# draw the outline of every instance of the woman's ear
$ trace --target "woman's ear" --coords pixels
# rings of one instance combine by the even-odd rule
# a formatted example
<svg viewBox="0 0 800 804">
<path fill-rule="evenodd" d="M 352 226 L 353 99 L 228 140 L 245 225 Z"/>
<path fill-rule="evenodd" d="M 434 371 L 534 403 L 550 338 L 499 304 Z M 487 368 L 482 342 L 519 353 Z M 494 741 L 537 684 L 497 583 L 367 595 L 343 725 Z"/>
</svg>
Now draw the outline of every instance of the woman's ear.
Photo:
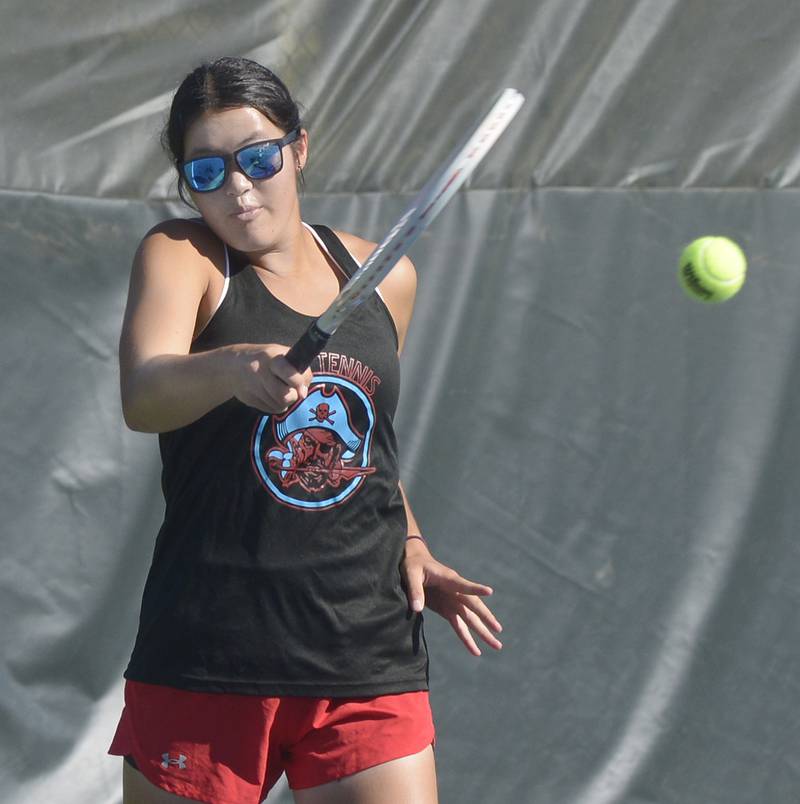
<svg viewBox="0 0 800 804">
<path fill-rule="evenodd" d="M 295 172 L 300 172 L 305 166 L 308 154 L 308 132 L 302 127 L 300 133 L 292 146 L 295 165 Z"/>
</svg>

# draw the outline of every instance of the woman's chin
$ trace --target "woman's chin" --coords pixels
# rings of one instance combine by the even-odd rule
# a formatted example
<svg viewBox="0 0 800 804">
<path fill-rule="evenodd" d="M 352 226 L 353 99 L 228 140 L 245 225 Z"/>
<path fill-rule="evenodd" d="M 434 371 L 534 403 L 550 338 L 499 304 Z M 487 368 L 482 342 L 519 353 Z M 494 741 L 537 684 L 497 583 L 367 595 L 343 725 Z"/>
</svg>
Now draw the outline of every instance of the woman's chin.
<svg viewBox="0 0 800 804">
<path fill-rule="evenodd" d="M 216 228 L 216 232 L 221 239 L 234 249 L 247 254 L 254 253 L 260 253 L 271 250 L 275 244 L 275 235 L 274 228 L 264 225 L 265 214 L 260 214 L 250 221 L 240 221 L 234 218 L 233 225 L 229 221 L 223 230 Z"/>
</svg>

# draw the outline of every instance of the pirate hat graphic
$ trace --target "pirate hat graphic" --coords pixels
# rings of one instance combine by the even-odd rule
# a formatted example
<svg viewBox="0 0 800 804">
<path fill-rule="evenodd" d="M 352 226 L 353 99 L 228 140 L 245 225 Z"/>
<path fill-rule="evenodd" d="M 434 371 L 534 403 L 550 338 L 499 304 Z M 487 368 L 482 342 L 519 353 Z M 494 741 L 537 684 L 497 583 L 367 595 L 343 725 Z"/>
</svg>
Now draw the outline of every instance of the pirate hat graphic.
<svg viewBox="0 0 800 804">
<path fill-rule="evenodd" d="M 326 394 L 318 387 L 295 406 L 286 416 L 275 423 L 275 431 L 277 438 L 284 442 L 296 432 L 310 428 L 330 430 L 336 434 L 346 447 L 348 451 L 342 454 L 342 460 L 352 459 L 362 442 L 362 437 L 355 432 L 349 419 L 349 410 L 345 401 L 337 390 L 330 394 Z"/>
</svg>

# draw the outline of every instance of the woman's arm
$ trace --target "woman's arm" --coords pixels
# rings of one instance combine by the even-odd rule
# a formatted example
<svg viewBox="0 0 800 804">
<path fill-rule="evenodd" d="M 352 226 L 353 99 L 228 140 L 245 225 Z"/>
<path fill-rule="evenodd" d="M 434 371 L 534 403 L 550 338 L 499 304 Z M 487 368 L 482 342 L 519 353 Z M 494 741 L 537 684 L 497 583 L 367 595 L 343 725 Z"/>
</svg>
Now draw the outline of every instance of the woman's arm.
<svg viewBox="0 0 800 804">
<path fill-rule="evenodd" d="M 410 608 L 414 611 L 421 612 L 425 605 L 448 621 L 469 652 L 480 657 L 481 652 L 473 636 L 473 630 L 487 645 L 499 651 L 503 646 L 495 634 L 502 632 L 502 626 L 481 598 L 492 594 L 493 590 L 488 586 L 466 579 L 434 558 L 424 540 L 407 538 L 405 554 L 402 570 Z M 420 535 L 420 529 L 401 484 L 400 488 L 407 516 L 409 536 Z"/>
<path fill-rule="evenodd" d="M 426 605 L 448 621 L 468 650 L 478 657 L 481 653 L 472 634 L 472 630 L 490 646 L 498 650 L 503 646 L 494 634 L 502 631 L 502 626 L 480 597 L 492 595 L 492 588 L 466 579 L 434 558 L 424 539 L 407 539 L 402 571 L 409 607 L 414 611 L 421 612 Z M 416 273 L 410 258 L 403 256 L 379 286 L 386 305 L 393 318 L 398 335 L 398 352 L 402 350 L 412 315 L 416 291 Z M 360 263 L 368 257 L 375 245 L 358 237 L 344 233 L 338 233 L 345 245 Z M 401 484 L 400 488 L 407 517 L 409 536 L 421 536 L 421 531 Z"/>
<path fill-rule="evenodd" d="M 122 406 L 126 422 L 131 429 L 152 432 L 163 432 L 189 424 L 232 397 L 267 412 L 281 411 L 305 394 L 311 375 L 297 373 L 281 355 L 288 348 L 280 345 L 238 344 L 196 354 L 188 354 L 209 289 L 218 273 L 222 250 L 214 235 L 203 227 L 189 222 L 172 221 L 157 227 L 145 237 L 135 256 L 119 348 Z"/>
</svg>

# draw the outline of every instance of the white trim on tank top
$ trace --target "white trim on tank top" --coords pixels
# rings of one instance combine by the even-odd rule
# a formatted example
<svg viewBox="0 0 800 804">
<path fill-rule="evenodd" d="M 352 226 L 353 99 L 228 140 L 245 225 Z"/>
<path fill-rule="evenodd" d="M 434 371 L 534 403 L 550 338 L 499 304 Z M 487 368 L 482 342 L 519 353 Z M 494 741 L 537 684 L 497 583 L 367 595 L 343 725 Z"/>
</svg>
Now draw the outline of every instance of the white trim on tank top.
<svg viewBox="0 0 800 804">
<path fill-rule="evenodd" d="M 230 264 L 227 244 L 223 243 L 225 258 L 225 279 L 221 295 L 216 305 L 209 318 L 209 322 L 219 309 L 227 294 L 230 282 Z M 312 226 L 304 221 L 301 221 L 302 225 L 310 232 L 321 249 L 335 262 L 337 262 L 330 253 L 327 247 Z M 360 266 L 361 264 L 355 257 L 349 249 L 345 247 L 348 253 L 353 259 L 356 265 Z M 385 301 L 379 288 L 375 289 L 381 299 Z"/>
<path fill-rule="evenodd" d="M 301 221 L 303 225 L 310 231 L 315 240 L 321 248 L 331 259 L 334 263 L 338 264 L 331 254 L 327 247 L 312 226 L 304 221 Z M 348 253 L 354 261 L 356 265 L 360 267 L 361 263 L 357 260 L 350 250 L 342 243 Z M 385 301 L 379 288 L 374 290 L 385 304 Z M 343 273 L 347 274 L 342 267 L 342 269 Z"/>
<path fill-rule="evenodd" d="M 214 308 L 202 329 L 197 334 L 196 338 L 205 330 L 220 308 L 228 292 L 230 284 L 230 258 L 227 244 L 223 243 L 225 263 L 225 277 L 222 292 Z M 325 244 L 311 225 L 301 220 L 302 225 L 310 232 L 319 246 L 328 257 L 335 263 L 337 263 Z M 349 249 L 345 248 L 352 258 L 356 265 L 360 266 L 361 264 L 355 257 Z M 376 288 L 375 291 L 381 299 L 385 303 L 383 296 L 379 288 Z M 206 223 L 200 219 L 204 224 Z"/>
<path fill-rule="evenodd" d="M 227 245 L 223 242 L 225 261 L 225 277 L 222 291 L 219 299 L 209 318 L 209 322 L 211 320 L 219 309 L 226 296 L 227 295 L 230 283 L 230 260 Z"/>
<path fill-rule="evenodd" d="M 197 339 L 208 326 L 220 308 L 228 292 L 230 281 L 230 260 L 227 245 L 223 242 L 225 277 L 220 297 L 216 305 L 201 329 L 193 338 L 192 342 L 196 341 Z M 209 228 L 208 225 L 202 217 L 189 219 L 193 222 L 199 223 Z"/>
</svg>

